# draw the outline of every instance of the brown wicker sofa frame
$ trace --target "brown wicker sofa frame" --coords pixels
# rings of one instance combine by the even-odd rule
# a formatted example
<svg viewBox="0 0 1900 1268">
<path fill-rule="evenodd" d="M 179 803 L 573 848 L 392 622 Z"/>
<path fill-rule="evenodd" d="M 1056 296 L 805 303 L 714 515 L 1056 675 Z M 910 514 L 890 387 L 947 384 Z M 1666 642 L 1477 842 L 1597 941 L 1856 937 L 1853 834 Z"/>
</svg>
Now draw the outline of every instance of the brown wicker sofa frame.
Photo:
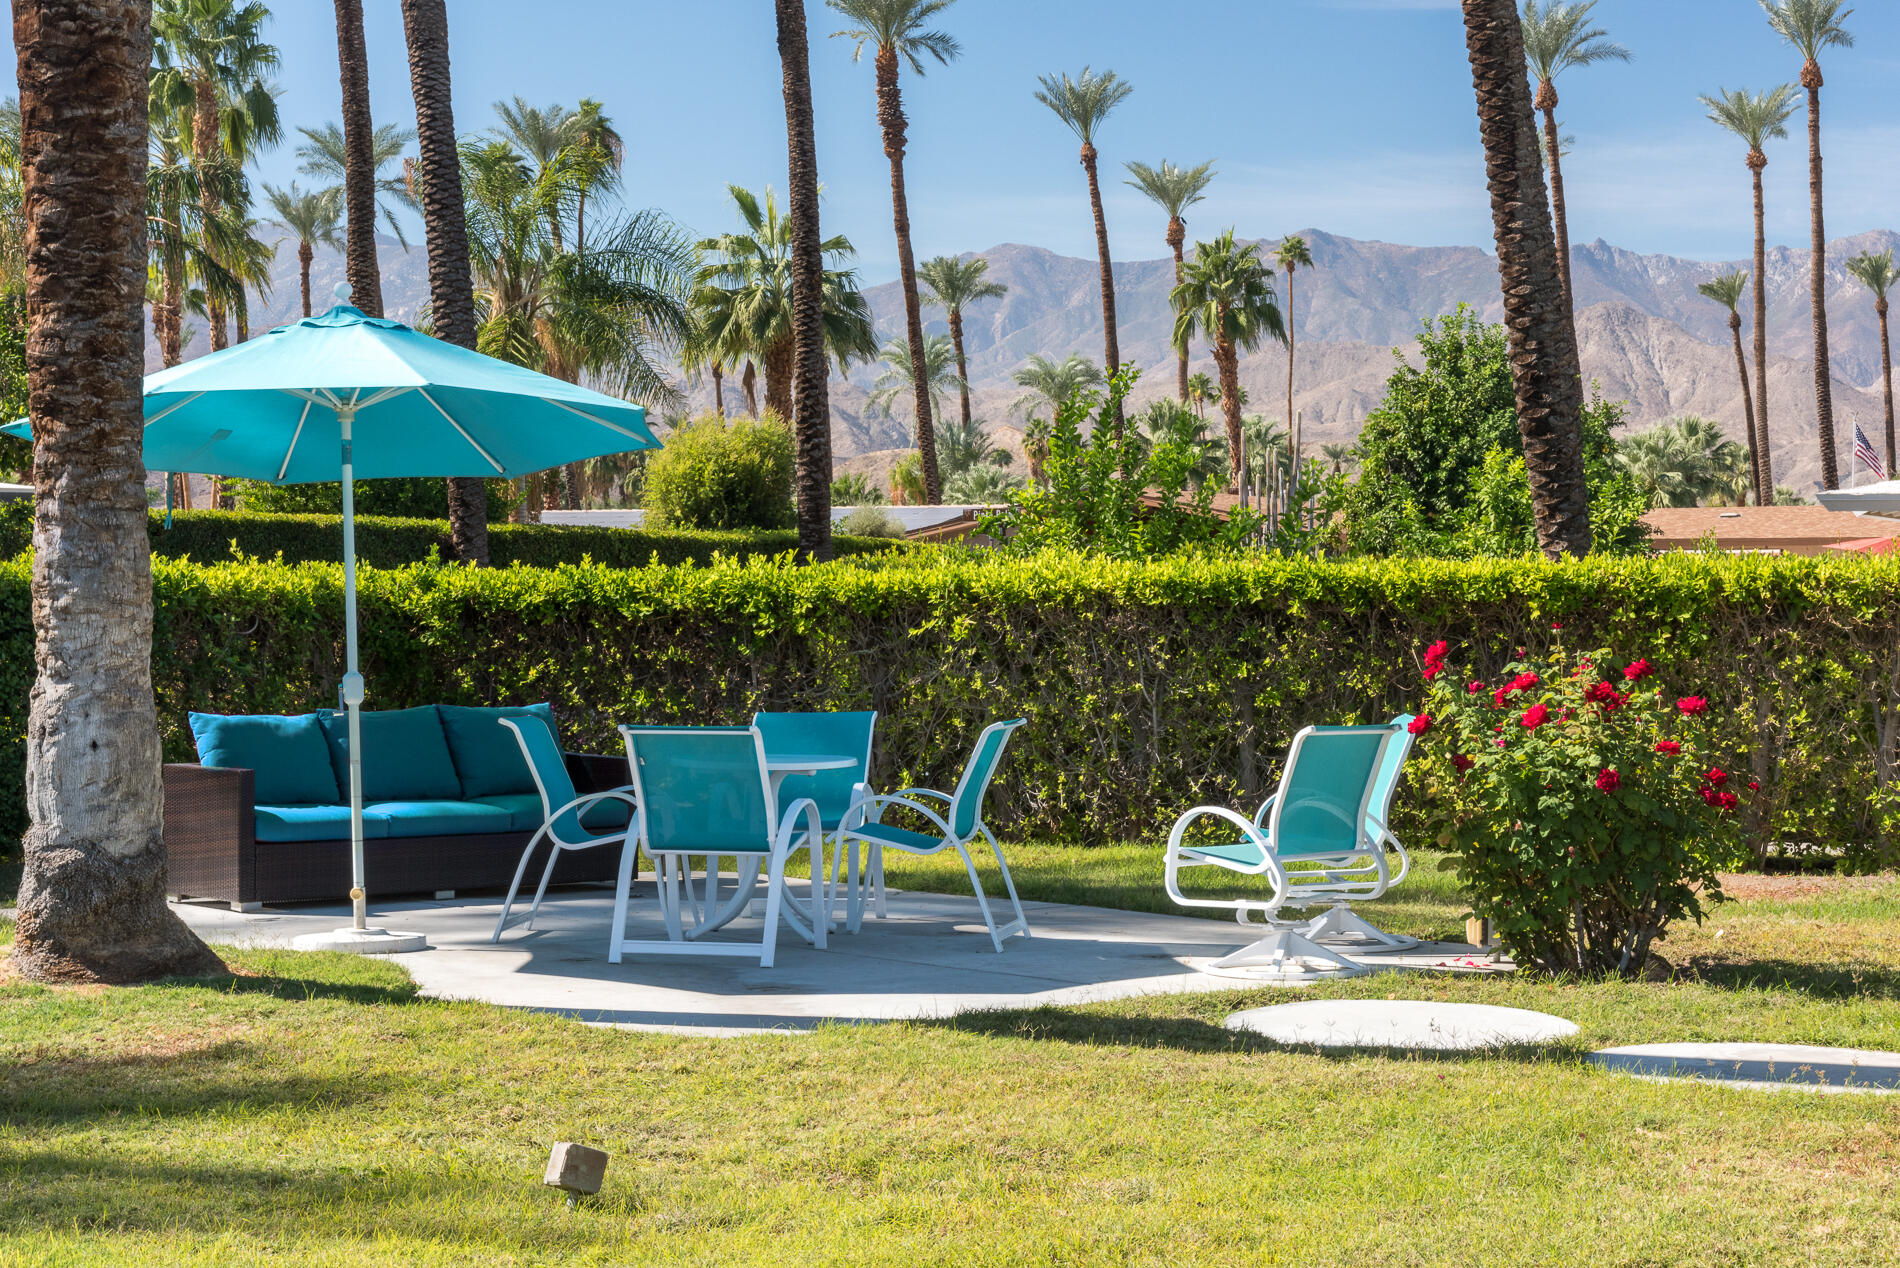
<svg viewBox="0 0 1900 1268">
<path fill-rule="evenodd" d="M 165 844 L 169 858 L 168 892 L 172 897 L 221 901 L 240 911 L 253 911 L 266 904 L 347 899 L 351 886 L 351 852 L 349 839 L 288 843 L 255 841 L 254 774 L 250 769 L 167 763 L 163 768 Z M 459 891 L 506 888 L 533 832 L 379 839 L 366 843 L 365 866 L 367 892 L 374 897 L 421 894 L 448 897 Z M 609 845 L 565 854 L 555 867 L 552 885 L 613 881 L 622 847 Z M 626 757 L 566 753 L 566 765 L 578 793 L 598 792 L 626 785 Z M 536 879 L 546 860 L 544 841 L 526 875 Z"/>
</svg>

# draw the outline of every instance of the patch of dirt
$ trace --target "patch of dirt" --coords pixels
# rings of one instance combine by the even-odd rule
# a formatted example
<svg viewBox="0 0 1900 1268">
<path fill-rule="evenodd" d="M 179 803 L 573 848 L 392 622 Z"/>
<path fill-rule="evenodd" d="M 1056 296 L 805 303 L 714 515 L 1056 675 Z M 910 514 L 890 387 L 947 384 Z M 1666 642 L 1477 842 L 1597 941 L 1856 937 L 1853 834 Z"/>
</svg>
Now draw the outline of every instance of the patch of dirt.
<svg viewBox="0 0 1900 1268">
<path fill-rule="evenodd" d="M 1793 874 L 1784 875 L 1748 873 L 1720 875 L 1721 890 L 1731 898 L 1742 901 L 1761 899 L 1780 901 L 1877 888 L 1889 882 L 1882 876 L 1844 876 Z"/>
</svg>

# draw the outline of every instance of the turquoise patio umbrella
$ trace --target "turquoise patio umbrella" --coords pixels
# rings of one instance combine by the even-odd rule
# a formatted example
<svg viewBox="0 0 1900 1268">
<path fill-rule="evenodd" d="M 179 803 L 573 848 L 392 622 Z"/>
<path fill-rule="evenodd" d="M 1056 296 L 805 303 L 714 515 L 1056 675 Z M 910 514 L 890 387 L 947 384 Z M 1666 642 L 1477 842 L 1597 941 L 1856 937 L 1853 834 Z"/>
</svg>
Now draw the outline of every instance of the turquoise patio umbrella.
<svg viewBox="0 0 1900 1268">
<path fill-rule="evenodd" d="M 359 710 L 366 694 L 358 663 L 353 488 L 355 477 L 515 477 L 590 458 L 658 446 L 639 406 L 420 334 L 397 320 L 373 318 L 341 302 L 326 313 L 273 329 L 261 336 L 144 378 L 144 459 L 146 468 L 256 479 L 279 485 L 341 480 L 344 537 L 346 672 L 340 689 L 349 729 L 354 930 L 366 932 Z M 25 421 L 0 430 L 30 439 Z M 350 287 L 340 284 L 335 295 L 346 302 Z"/>
</svg>

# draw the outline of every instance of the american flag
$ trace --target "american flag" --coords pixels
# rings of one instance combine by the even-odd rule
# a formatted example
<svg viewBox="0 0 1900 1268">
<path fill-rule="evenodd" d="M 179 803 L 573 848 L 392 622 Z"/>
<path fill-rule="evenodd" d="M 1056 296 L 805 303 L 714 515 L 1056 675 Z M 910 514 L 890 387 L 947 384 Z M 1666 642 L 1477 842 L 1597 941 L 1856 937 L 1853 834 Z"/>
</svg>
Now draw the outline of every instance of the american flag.
<svg viewBox="0 0 1900 1268">
<path fill-rule="evenodd" d="M 1878 476 L 1885 475 L 1884 467 L 1873 444 L 1856 423 L 1854 430 L 1854 455 L 1866 468 Z"/>
</svg>

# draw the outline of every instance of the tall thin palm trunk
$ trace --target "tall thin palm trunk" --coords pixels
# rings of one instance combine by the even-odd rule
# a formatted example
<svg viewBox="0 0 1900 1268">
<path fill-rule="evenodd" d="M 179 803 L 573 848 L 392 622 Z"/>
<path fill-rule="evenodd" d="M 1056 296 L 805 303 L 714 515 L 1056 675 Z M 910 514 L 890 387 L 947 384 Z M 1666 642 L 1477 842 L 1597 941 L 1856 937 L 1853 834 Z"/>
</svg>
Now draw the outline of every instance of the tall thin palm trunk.
<svg viewBox="0 0 1900 1268">
<path fill-rule="evenodd" d="M 384 312 L 375 236 L 376 203 L 374 133 L 371 118 L 362 6 L 362 0 L 335 0 L 345 159 L 346 270 L 354 306 L 371 316 L 382 317 Z"/>
<path fill-rule="evenodd" d="M 1775 494 L 1767 382 L 1767 369 L 1765 204 L 1763 178 L 1767 158 L 1759 151 L 1753 151 L 1747 160 L 1753 179 L 1753 202 L 1755 231 L 1753 284 L 1755 373 L 1756 377 L 1755 414 L 1758 431 L 1756 452 L 1758 463 L 1756 473 L 1758 505 L 1772 505 Z"/>
<path fill-rule="evenodd" d="M 1288 352 L 1288 369 L 1286 403 L 1286 422 L 1292 478 L 1297 484 L 1300 468 L 1301 440 L 1299 424 L 1294 409 L 1295 340 L 1294 293 L 1294 266 L 1290 263 L 1286 266 L 1287 288 L 1287 300 L 1285 318 Z"/>
<path fill-rule="evenodd" d="M 194 82 L 193 145 L 194 156 L 201 172 L 208 172 L 220 147 L 216 86 L 206 79 Z M 211 351 L 218 351 L 228 346 L 225 303 L 207 289 L 205 305 Z M 211 181 L 207 178 L 201 182 L 201 204 L 205 222 L 208 226 L 213 221 L 220 206 Z"/>
<path fill-rule="evenodd" d="M 788 172 L 794 350 L 793 383 L 798 530 L 800 551 L 811 561 L 831 559 L 830 486 L 832 475 L 828 371 L 823 325 L 823 259 L 819 226 L 818 180 L 804 0 L 775 0 L 778 51 L 781 60 L 788 143 Z M 914 284 L 906 262 L 912 316 L 913 346 L 921 349 Z M 901 199 L 901 184 L 894 171 L 894 196 Z M 908 233 L 899 234 L 908 262 Z M 768 392 L 773 382 L 768 364 Z"/>
<path fill-rule="evenodd" d="M 311 244 L 307 239 L 300 241 L 298 251 L 300 278 L 302 316 L 306 317 L 312 316 L 311 270 L 315 253 Z"/>
<path fill-rule="evenodd" d="M 1886 475 L 1891 479 L 1900 473 L 1900 468 L 1896 468 L 1896 429 L 1892 361 L 1889 334 L 1889 302 L 1885 295 L 1877 297 L 1876 309 L 1879 321 L 1882 357 L 1882 371 L 1884 395 Z"/>
<path fill-rule="evenodd" d="M 1178 216 L 1170 216 L 1165 239 L 1173 252 L 1175 271 L 1174 277 L 1176 287 L 1182 283 L 1185 264 L 1184 247 L 1186 230 L 1184 221 Z M 1187 404 L 1190 395 L 1189 382 L 1189 352 L 1184 346 L 1177 353 L 1177 384 L 1179 400 Z"/>
<path fill-rule="evenodd" d="M 1559 274 L 1565 310 L 1575 315 L 1565 196 L 1561 164 L 1561 142 L 1555 114 L 1558 98 L 1553 84 L 1546 80 L 1539 86 L 1534 104 L 1544 115 L 1543 125 L 1550 175 L 1550 195 Z"/>
<path fill-rule="evenodd" d="M 1114 282 L 1109 243 L 1097 167 L 1098 152 L 1092 142 L 1085 142 L 1081 147 L 1080 160 L 1086 172 L 1097 241 L 1103 316 L 1105 329 L 1105 356 L 1106 376 L 1112 379 L 1120 368 L 1120 363 Z M 1119 443 L 1122 431 L 1122 410 L 1117 402 L 1114 408 L 1115 435 Z"/>
<path fill-rule="evenodd" d="M 1814 343 L 1814 376 L 1823 488 L 1835 489 L 1839 482 L 1831 394 L 1831 377 L 1826 306 L 1826 243 L 1823 200 L 1823 164 L 1820 141 L 1820 89 L 1824 83 L 1818 63 L 1808 62 L 1803 69 L 1800 80 L 1808 95 L 1808 126 L 1811 204 L 1811 295 Z"/>
<path fill-rule="evenodd" d="M 471 350 L 476 346 L 476 324 L 462 182 L 452 110 L 448 26 L 444 0 L 400 0 L 417 118 L 418 161 L 427 247 L 431 310 L 435 336 Z M 486 487 L 482 479 L 463 477 L 448 480 L 448 503 L 452 548 L 459 560 L 485 566 L 488 562 Z"/>
<path fill-rule="evenodd" d="M 1230 472 L 1235 490 L 1239 489 L 1244 478 L 1242 470 L 1242 420 L 1238 372 L 1238 351 L 1232 340 L 1218 335 L 1213 345 L 1217 373 L 1221 387 L 1221 402 L 1227 437 Z"/>
<path fill-rule="evenodd" d="M 1739 313 L 1731 309 L 1729 321 L 1743 397 L 1748 443 L 1751 483 L 1756 481 L 1760 463 L 1753 399 L 1749 379 L 1748 368 L 1741 335 L 1742 321 Z M 1762 505 L 1758 488 L 1756 488 L 1757 504 Z"/>
<path fill-rule="evenodd" d="M 1586 555 L 1591 546 L 1590 509 L 1585 485 L 1581 433 L 1582 395 L 1577 349 L 1558 274 L 1555 244 L 1539 154 L 1516 0 L 1462 0 L 1490 193 L 1521 434 L 1540 549 L 1551 558 Z"/>
<path fill-rule="evenodd" d="M 941 488 L 935 444 L 934 425 L 926 365 L 925 342 L 911 238 L 904 170 L 907 122 L 903 112 L 898 80 L 899 58 L 895 48 L 882 47 L 875 56 L 875 73 L 878 113 L 884 147 L 891 169 L 891 193 L 913 378 L 915 429 L 927 499 L 932 505 L 941 501 Z"/>
<path fill-rule="evenodd" d="M 12 955 L 17 970 L 35 980 L 126 982 L 219 971 L 223 965 L 167 906 L 159 733 L 151 678 L 152 592 L 142 456 L 143 302 L 146 284 L 146 94 L 151 48 L 149 0 L 18 0 L 13 9 L 22 128 L 29 409 L 35 437 L 34 555 L 31 589 L 36 669 L 26 734 L 26 802 L 30 810 Z"/>
<path fill-rule="evenodd" d="M 726 412 L 723 396 L 723 368 L 720 362 L 714 361 L 711 366 L 711 373 L 713 381 L 716 412 L 723 418 Z"/>
<path fill-rule="evenodd" d="M 969 383 L 965 354 L 963 321 L 960 307 L 950 307 L 947 313 L 948 323 L 952 340 L 959 380 L 960 418 L 964 436 L 971 434 L 972 416 Z"/>
</svg>

